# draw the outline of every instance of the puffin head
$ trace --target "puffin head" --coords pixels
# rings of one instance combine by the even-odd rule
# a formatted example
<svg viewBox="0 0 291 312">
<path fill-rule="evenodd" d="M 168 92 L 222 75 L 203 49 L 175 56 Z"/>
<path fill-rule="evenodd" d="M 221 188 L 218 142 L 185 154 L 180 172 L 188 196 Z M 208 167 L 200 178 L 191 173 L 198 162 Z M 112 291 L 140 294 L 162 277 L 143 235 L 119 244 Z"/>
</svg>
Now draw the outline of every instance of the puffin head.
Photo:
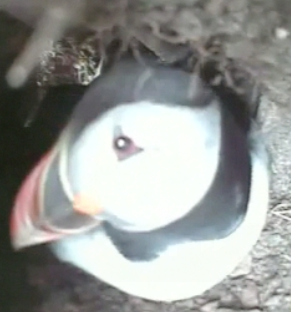
<svg viewBox="0 0 291 312">
<path fill-rule="evenodd" d="M 115 226 L 130 231 L 149 231 L 166 225 L 180 218 L 192 209 L 205 193 L 213 177 L 217 163 L 218 144 L 216 140 L 212 138 L 215 125 L 203 125 L 203 117 L 195 114 L 188 108 L 146 101 L 132 103 L 123 103 L 119 106 L 114 108 L 95 121 L 88 125 L 72 148 L 68 163 L 70 179 L 73 183 L 74 194 L 83 194 L 92 200 L 100 210 L 99 218 L 104 218 Z M 219 120 L 214 118 L 214 123 Z"/>
<path fill-rule="evenodd" d="M 106 221 L 119 230 L 130 232 L 148 232 L 167 226 L 189 214 L 204 197 L 216 176 L 221 156 L 222 132 L 221 128 L 222 118 L 220 101 L 203 84 L 197 77 L 179 70 L 155 64 L 146 66 L 132 60 L 125 59 L 116 64 L 94 83 L 90 87 L 78 104 L 67 126 L 56 143 L 48 153 L 35 167 L 24 182 L 16 198 L 11 217 L 11 232 L 12 242 L 15 248 L 21 248 L 62 238 L 67 235 L 77 234 L 99 226 Z"/>
</svg>

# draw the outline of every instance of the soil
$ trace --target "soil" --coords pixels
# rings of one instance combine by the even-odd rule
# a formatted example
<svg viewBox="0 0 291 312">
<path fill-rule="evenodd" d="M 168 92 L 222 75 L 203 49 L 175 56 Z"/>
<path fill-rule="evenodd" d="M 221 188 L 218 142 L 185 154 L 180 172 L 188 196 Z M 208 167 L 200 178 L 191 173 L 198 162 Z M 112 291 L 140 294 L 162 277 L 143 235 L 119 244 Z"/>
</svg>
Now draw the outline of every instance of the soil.
<svg viewBox="0 0 291 312">
<path fill-rule="evenodd" d="M 217 0 L 215 1 L 197 1 L 193 7 L 181 8 L 177 11 L 173 6 L 161 8 L 156 12 L 165 19 L 169 19 L 176 29 L 185 27 L 183 31 L 197 34 L 197 20 L 200 25 L 199 35 L 205 37 L 222 32 L 226 33 L 225 42 L 227 55 L 244 61 L 264 86 L 259 113 L 260 122 L 266 137 L 272 158 L 272 170 L 271 203 L 267 223 L 259 241 L 245 262 L 235 274 L 199 297 L 170 304 L 155 303 L 128 296 L 88 276 L 76 269 L 59 263 L 41 247 L 30 250 L 14 255 L 9 248 L 7 242 L 2 239 L 4 248 L 0 264 L 2 285 L 6 289 L 0 293 L 4 306 L 3 311 L 72 312 L 91 312 L 96 311 L 113 312 L 117 311 L 132 312 L 156 312 L 160 311 L 177 312 L 236 312 L 240 311 L 259 312 L 291 312 L 291 212 L 291 179 L 291 105 L 290 101 L 291 83 L 291 0 Z M 28 155 L 29 145 L 23 146 L 24 139 L 32 145 L 37 136 L 31 132 L 22 129 L 23 116 L 18 112 L 22 105 L 22 90 L 18 93 L 17 111 L 9 101 L 9 92 L 2 86 L 1 92 L 7 96 L 1 104 L 2 116 L 9 113 L 15 117 L 15 122 L 5 123 L 1 118 L 1 135 L 11 127 L 18 130 L 12 135 L 4 135 L 5 146 L 2 159 L 9 157 L 10 170 L 5 167 L 2 184 L 18 176 L 18 182 L 10 183 L 12 191 L 16 189 L 21 178 L 31 165 L 32 160 L 20 168 L 20 156 L 25 154 L 26 159 L 30 157 L 37 159 L 41 153 L 53 140 L 57 132 L 48 134 L 43 128 L 44 138 L 42 147 L 33 152 L 35 156 Z M 59 129 L 71 107 L 61 108 L 51 101 L 50 111 L 45 117 L 51 122 L 42 127 L 53 127 Z M 6 67 L 7 56 L 0 52 L 0 65 L 2 77 Z M 15 40 L 15 48 L 10 51 L 12 55 L 16 54 L 18 40 Z M 7 290 L 2 284 L 6 277 L 7 283 Z M 7 199 L 2 203 L 8 206 L 11 201 Z M 8 43 L 1 40 L 2 32 L 0 33 L 1 46 Z M 55 124 L 57 120 L 61 120 L 60 125 Z M 27 32 L 22 26 L 21 32 Z M 0 165 L 4 168 L 5 160 Z"/>
</svg>

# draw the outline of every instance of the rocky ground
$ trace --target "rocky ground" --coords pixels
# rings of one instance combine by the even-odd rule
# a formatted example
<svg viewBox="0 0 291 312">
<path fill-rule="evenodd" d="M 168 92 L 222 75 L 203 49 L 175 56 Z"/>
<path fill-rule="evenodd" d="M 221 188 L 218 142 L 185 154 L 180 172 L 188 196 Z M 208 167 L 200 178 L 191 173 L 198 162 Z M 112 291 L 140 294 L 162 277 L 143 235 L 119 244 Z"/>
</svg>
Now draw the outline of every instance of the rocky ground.
<svg viewBox="0 0 291 312">
<path fill-rule="evenodd" d="M 271 193 L 272 197 L 268 220 L 259 242 L 238 272 L 200 297 L 171 304 L 154 303 L 128 296 L 87 276 L 75 269 L 61 264 L 54 260 L 38 258 L 38 253 L 34 251 L 26 256 L 34 264 L 29 266 L 29 280 L 33 288 L 31 296 L 38 294 L 33 304 L 34 308 L 30 308 L 26 311 L 49 312 L 53 311 L 64 312 L 122 311 L 127 312 L 156 312 L 160 311 L 179 312 L 237 312 L 241 311 L 258 312 L 291 312 L 291 212 L 291 184 L 291 105 L 290 101 L 291 87 L 291 2 L 287 0 L 218 0 L 214 1 L 199 1 L 191 8 L 176 10 L 172 7 L 164 8 L 164 15 L 160 9 L 157 14 L 171 21 L 175 28 L 188 32 L 208 36 L 222 31 L 229 35 L 225 40 L 227 55 L 242 59 L 248 64 L 259 81 L 263 83 L 264 89 L 259 115 L 261 124 L 267 139 L 272 157 L 272 182 Z"/>
</svg>

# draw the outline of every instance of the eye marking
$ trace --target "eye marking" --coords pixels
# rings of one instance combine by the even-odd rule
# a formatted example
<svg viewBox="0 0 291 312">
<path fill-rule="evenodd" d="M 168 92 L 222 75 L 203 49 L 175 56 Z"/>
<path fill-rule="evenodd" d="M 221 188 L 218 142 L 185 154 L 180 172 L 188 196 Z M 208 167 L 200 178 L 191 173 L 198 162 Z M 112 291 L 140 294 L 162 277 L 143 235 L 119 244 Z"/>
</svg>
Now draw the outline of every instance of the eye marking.
<svg viewBox="0 0 291 312">
<path fill-rule="evenodd" d="M 131 138 L 123 134 L 122 134 L 120 130 L 119 132 L 115 137 L 113 141 L 113 148 L 119 161 L 122 161 L 127 159 L 135 155 L 143 150 L 143 149 L 137 146 Z"/>
<path fill-rule="evenodd" d="M 114 146 L 116 150 L 121 151 L 125 151 L 131 148 L 132 145 L 134 144 L 132 140 L 129 138 L 125 136 L 118 136 L 114 141 Z"/>
</svg>

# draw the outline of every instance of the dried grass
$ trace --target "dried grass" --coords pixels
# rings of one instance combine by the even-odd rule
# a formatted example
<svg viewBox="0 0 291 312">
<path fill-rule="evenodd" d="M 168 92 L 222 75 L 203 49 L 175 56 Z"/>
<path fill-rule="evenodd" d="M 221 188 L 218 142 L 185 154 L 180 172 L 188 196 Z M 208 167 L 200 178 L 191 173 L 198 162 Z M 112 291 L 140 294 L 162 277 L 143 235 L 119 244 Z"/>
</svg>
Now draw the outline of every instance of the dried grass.
<svg viewBox="0 0 291 312">
<path fill-rule="evenodd" d="M 208 2 L 206 10 L 200 7 L 195 8 L 197 14 L 189 13 L 185 7 L 190 4 L 195 7 L 196 0 L 169 1 L 159 0 L 152 1 L 120 0 L 101 1 L 91 0 L 47 0 L 42 2 L 42 8 L 39 0 L 31 0 L 23 1 L 19 0 L 5 1 L 1 0 L 0 5 L 4 9 L 26 20 L 28 12 L 32 16 L 34 31 L 25 48 L 15 61 L 7 75 L 7 80 L 12 87 L 20 87 L 28 78 L 40 61 L 40 56 L 51 50 L 52 42 L 56 42 L 65 37 L 77 34 L 76 30 L 85 29 L 94 33 L 94 37 L 99 40 L 99 53 L 106 53 L 106 49 L 116 38 L 123 42 L 122 50 L 126 50 L 128 46 L 135 47 L 141 44 L 156 53 L 158 57 L 166 61 L 172 61 L 179 53 L 179 45 L 189 43 L 204 58 L 208 56 L 204 43 L 208 40 L 207 31 L 207 24 L 213 12 L 212 1 Z M 18 9 L 21 2 L 23 13 Z M 219 10 L 219 6 L 215 6 L 215 11 Z"/>
<path fill-rule="evenodd" d="M 271 214 L 287 221 L 291 221 L 291 203 L 281 203 L 274 206 L 275 207 L 271 210 Z"/>
</svg>

